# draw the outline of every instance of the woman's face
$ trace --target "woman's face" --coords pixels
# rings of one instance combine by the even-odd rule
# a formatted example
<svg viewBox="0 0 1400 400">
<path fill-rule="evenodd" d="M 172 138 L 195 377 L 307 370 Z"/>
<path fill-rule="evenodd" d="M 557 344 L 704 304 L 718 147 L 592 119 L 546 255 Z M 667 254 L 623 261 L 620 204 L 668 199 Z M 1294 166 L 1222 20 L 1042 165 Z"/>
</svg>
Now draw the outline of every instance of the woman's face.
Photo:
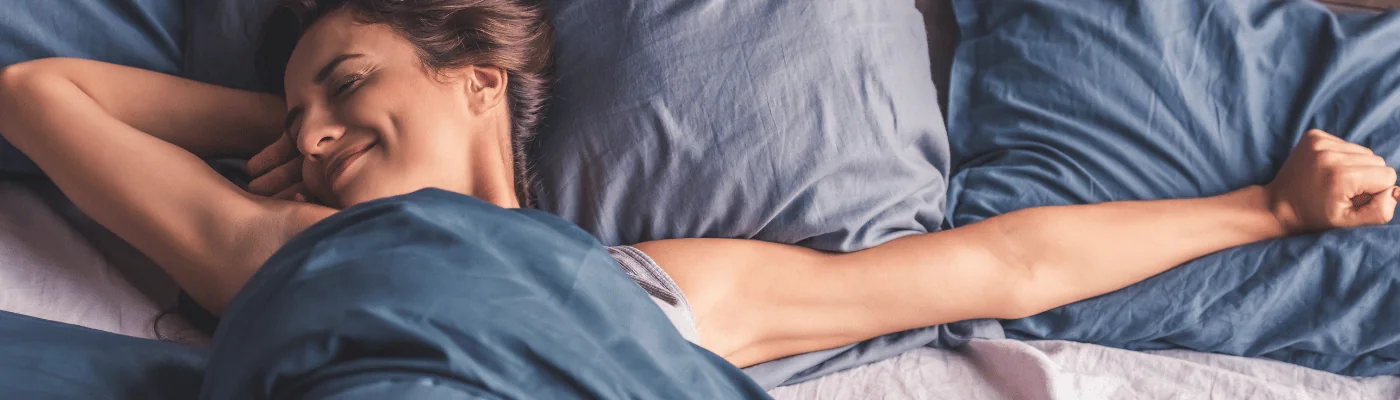
<svg viewBox="0 0 1400 400">
<path fill-rule="evenodd" d="M 339 208 L 432 187 L 478 196 L 487 178 L 470 174 L 502 174 L 510 179 L 509 116 L 504 103 L 506 76 L 500 69 L 473 67 L 450 71 L 429 71 L 421 62 L 415 47 L 386 25 L 357 23 L 349 12 L 341 10 L 325 16 L 305 33 L 290 58 L 285 78 L 288 108 L 287 131 L 303 155 L 303 180 L 309 192 L 326 205 Z"/>
</svg>

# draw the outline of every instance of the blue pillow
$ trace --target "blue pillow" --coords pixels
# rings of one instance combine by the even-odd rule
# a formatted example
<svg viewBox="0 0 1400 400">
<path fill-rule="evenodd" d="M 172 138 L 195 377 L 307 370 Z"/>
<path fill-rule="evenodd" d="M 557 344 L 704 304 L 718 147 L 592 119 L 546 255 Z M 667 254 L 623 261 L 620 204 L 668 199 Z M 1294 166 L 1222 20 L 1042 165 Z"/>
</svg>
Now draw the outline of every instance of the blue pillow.
<svg viewBox="0 0 1400 400">
<path fill-rule="evenodd" d="M 181 49 L 184 38 L 183 0 L 68 0 L 60 1 L 7 1 L 0 15 L 0 67 L 34 59 L 50 57 L 72 57 L 92 59 L 177 75 L 181 70 Z M 23 155 L 0 138 L 0 173 L 35 173 L 38 168 Z"/>
<path fill-rule="evenodd" d="M 949 193 L 949 221 L 956 227 L 1026 207 L 1111 201 L 1200 197 L 1221 194 L 1247 185 L 1268 183 L 1305 130 L 1319 128 L 1370 148 L 1400 166 L 1399 98 L 1392 95 L 1400 86 L 1400 42 L 1385 36 L 1400 33 L 1390 17 L 1336 16 L 1317 3 L 1297 2 L 1191 0 L 1170 6 L 1147 3 L 1098 0 L 1075 4 L 1043 1 L 954 2 L 962 33 L 952 73 L 948 123 L 955 168 Z"/>
<path fill-rule="evenodd" d="M 540 134 L 535 159 L 540 207 L 573 221 L 609 246 L 662 239 L 704 237 L 759 239 L 836 251 L 860 250 L 901 236 L 939 229 L 943 216 L 947 163 L 946 137 L 931 76 L 922 17 L 909 0 L 835 1 L 775 1 L 620 0 L 616 1 L 551 1 L 557 26 L 555 102 Z"/>
<path fill-rule="evenodd" d="M 1400 15 L 1335 14 L 1315 2 L 1258 0 L 1202 0 L 1162 1 L 954 0 L 960 31 L 949 93 L 949 135 L 955 166 L 949 192 L 949 224 L 962 226 L 1019 209 L 1054 205 L 1211 196 L 1271 180 L 1302 134 L 1310 128 L 1322 129 L 1373 149 L 1395 168 L 1400 162 Z M 1181 348 L 1278 359 L 1338 373 L 1365 375 L 1400 373 L 1400 298 L 1393 289 L 1400 286 L 1400 224 L 1345 230 L 1258 243 L 1210 254 L 1123 290 L 1024 319 L 1002 323 L 1009 338 L 1078 340 L 1133 349 Z"/>
<path fill-rule="evenodd" d="M 189 27 L 184 52 L 185 77 L 191 79 L 233 88 L 249 90 L 265 90 L 255 71 L 254 56 L 259 45 L 262 26 L 279 2 L 278 0 L 187 0 L 185 7 L 185 18 Z"/>
</svg>

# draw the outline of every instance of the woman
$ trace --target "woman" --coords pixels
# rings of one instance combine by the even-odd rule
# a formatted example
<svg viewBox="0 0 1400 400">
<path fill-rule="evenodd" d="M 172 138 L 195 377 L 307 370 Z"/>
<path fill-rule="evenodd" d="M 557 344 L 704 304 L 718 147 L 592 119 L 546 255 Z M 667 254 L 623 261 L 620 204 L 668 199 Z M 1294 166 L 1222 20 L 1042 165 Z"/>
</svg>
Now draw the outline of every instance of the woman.
<svg viewBox="0 0 1400 400">
<path fill-rule="evenodd" d="M 268 257 L 299 232 L 345 207 L 432 187 L 469 195 L 508 209 L 531 204 L 523 149 L 543 109 L 552 32 L 541 5 L 527 0 L 295 0 L 288 3 L 297 16 L 270 30 L 299 35 L 294 48 L 269 48 L 268 64 L 281 67 L 285 98 L 221 88 L 140 70 L 83 60 L 47 59 L 11 66 L 0 73 L 0 133 L 33 159 L 81 209 L 158 262 L 199 304 L 217 314 Z M 1272 183 L 1209 198 L 1039 208 L 1015 212 L 944 232 L 906 237 L 851 254 L 829 254 L 793 246 L 744 240 L 682 239 L 642 243 L 612 252 L 634 274 L 665 270 L 649 278 L 636 278 L 663 308 L 673 307 L 672 321 L 700 345 L 740 367 L 790 355 L 838 346 L 897 331 L 967 319 L 1023 317 L 1122 288 L 1189 260 L 1225 248 L 1296 233 L 1386 223 L 1392 218 L 1400 194 L 1395 171 L 1369 150 L 1314 129 L 1305 136 Z M 249 164 L 257 179 L 246 192 L 212 171 L 200 157 L 247 156 L 272 145 Z"/>
</svg>

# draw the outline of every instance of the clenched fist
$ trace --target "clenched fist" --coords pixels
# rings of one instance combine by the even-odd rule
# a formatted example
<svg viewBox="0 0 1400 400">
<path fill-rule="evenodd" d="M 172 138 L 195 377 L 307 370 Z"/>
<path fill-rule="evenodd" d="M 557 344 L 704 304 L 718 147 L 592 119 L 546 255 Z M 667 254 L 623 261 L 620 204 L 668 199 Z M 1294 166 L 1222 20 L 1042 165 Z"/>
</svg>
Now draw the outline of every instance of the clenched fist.
<svg viewBox="0 0 1400 400">
<path fill-rule="evenodd" d="M 1287 230 L 1295 233 L 1310 232 L 1334 228 L 1384 224 L 1393 219 L 1400 196 L 1400 189 L 1397 185 L 1397 171 L 1366 147 L 1348 142 L 1315 128 L 1307 132 L 1286 161 L 1275 179 L 1265 187 L 1270 197 L 1272 211 Z"/>
</svg>

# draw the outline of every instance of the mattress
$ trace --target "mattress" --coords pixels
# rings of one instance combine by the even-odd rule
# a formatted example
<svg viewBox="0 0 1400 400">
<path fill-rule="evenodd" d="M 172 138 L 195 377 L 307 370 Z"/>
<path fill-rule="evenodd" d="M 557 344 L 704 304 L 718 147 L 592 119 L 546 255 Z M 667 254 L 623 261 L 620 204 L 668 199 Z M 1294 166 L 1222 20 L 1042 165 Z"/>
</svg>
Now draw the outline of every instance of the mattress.
<svg viewBox="0 0 1400 400">
<path fill-rule="evenodd" d="M 1400 398 L 1400 377 L 1351 378 L 1275 361 L 1178 350 L 1136 352 L 1089 344 L 1060 341 L 975 340 L 956 350 L 921 348 L 906 352 L 897 357 L 795 385 L 777 388 L 769 392 L 777 399 L 1021 399 L 1067 400 L 1076 399 L 1330 399 L 1379 400 Z"/>
</svg>

